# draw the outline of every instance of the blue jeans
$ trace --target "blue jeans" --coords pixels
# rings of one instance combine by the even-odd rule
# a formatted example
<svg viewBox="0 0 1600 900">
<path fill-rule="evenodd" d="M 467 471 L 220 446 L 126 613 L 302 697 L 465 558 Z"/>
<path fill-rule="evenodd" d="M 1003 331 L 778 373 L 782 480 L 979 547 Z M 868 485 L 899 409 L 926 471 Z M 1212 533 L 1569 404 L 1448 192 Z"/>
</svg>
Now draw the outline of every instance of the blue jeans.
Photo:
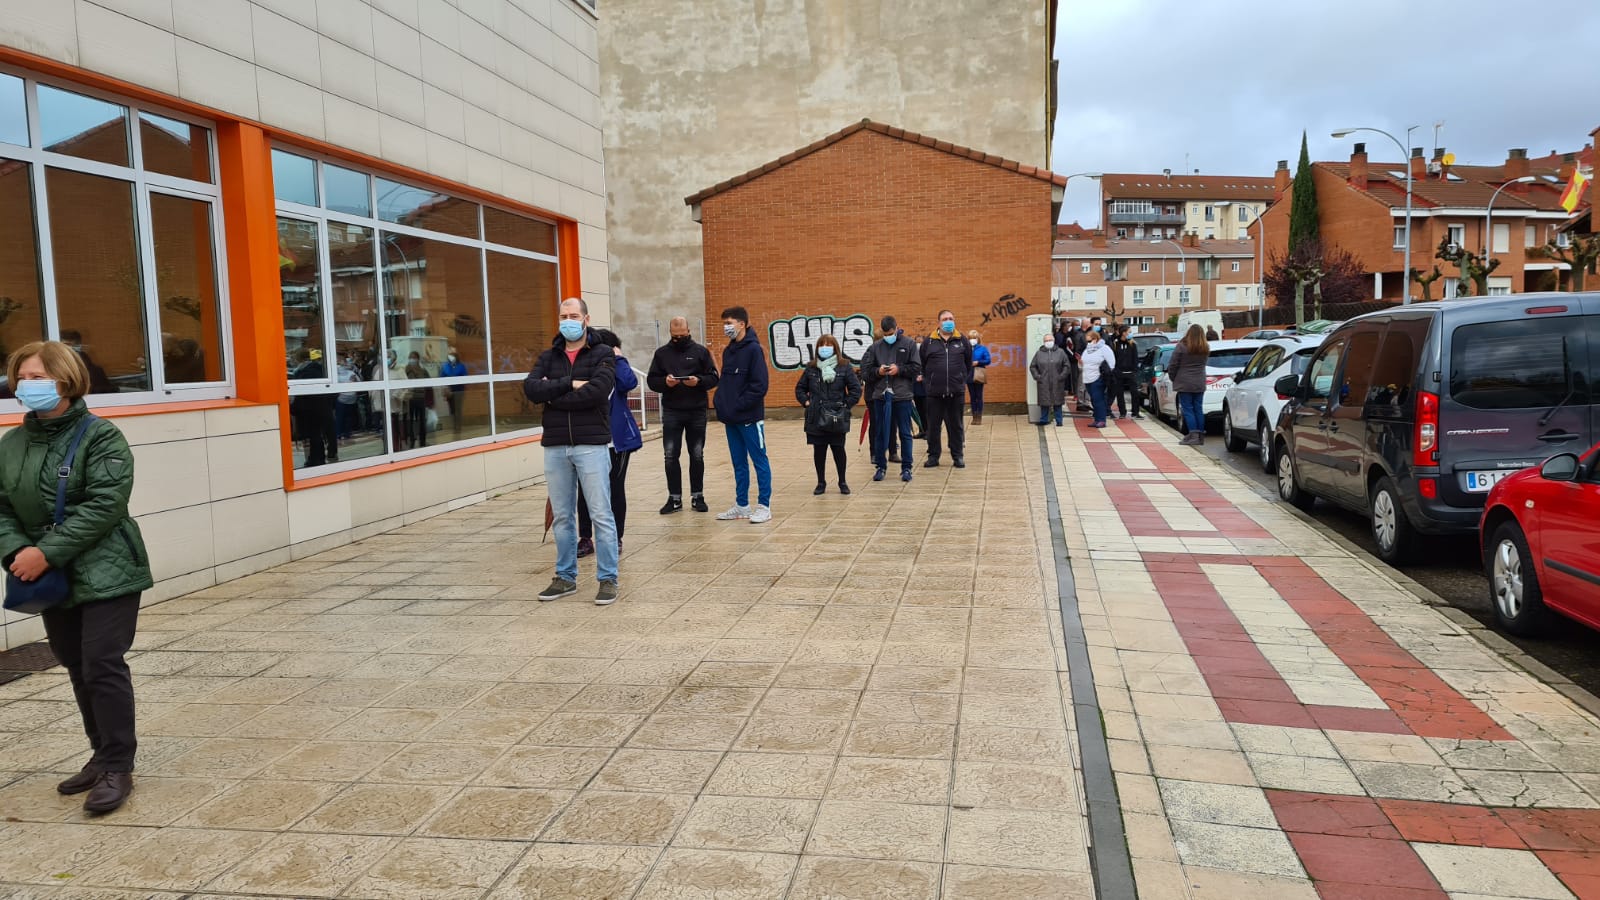
<svg viewBox="0 0 1600 900">
<path fill-rule="evenodd" d="M 904 471 L 910 471 L 913 463 L 912 442 L 912 412 L 914 400 L 895 400 L 892 395 L 882 395 L 875 401 L 872 414 L 881 423 L 873 449 L 873 460 L 876 468 L 886 470 L 889 445 L 899 436 L 901 465 Z"/>
<path fill-rule="evenodd" d="M 1179 413 L 1189 432 L 1198 433 L 1204 433 L 1205 427 L 1203 393 L 1199 392 L 1180 392 L 1176 394 Z"/>
<path fill-rule="evenodd" d="M 1059 426 L 1063 423 L 1063 411 L 1064 407 L 1060 405 L 1051 406 L 1041 405 L 1040 408 L 1041 419 L 1036 424 L 1047 424 L 1053 415 L 1055 420 L 1055 424 Z"/>
<path fill-rule="evenodd" d="M 595 535 L 597 580 L 614 582 L 618 577 L 618 538 L 610 500 L 610 449 L 603 445 L 581 445 L 577 446 L 548 446 L 544 447 L 547 487 L 553 514 L 552 530 L 556 533 L 557 560 L 556 575 L 569 581 L 577 581 L 577 522 L 576 509 L 579 485 L 581 484 Z"/>
<path fill-rule="evenodd" d="M 1110 413 L 1107 391 L 1108 383 L 1106 378 L 1102 377 L 1087 385 L 1088 390 L 1093 410 L 1094 423 L 1105 423 Z"/>
<path fill-rule="evenodd" d="M 749 465 L 754 465 L 758 484 L 758 504 L 765 506 L 770 505 L 772 489 L 772 475 L 765 442 L 764 420 L 755 423 L 742 425 L 724 424 L 735 476 L 736 504 L 741 507 L 748 506 L 750 480 Z"/>
</svg>

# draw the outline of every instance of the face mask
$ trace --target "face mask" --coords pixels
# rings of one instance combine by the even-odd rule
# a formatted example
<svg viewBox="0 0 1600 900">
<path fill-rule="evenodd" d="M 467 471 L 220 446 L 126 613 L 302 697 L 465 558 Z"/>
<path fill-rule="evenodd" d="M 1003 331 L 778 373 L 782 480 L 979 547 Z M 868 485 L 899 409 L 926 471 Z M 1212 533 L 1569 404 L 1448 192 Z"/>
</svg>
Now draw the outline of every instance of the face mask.
<svg viewBox="0 0 1600 900">
<path fill-rule="evenodd" d="M 580 320 L 562 320 L 559 327 L 561 335 L 568 341 L 576 341 L 582 338 L 586 328 Z"/>
<path fill-rule="evenodd" d="M 420 361 L 419 357 L 411 357 L 408 361 L 409 365 L 416 366 L 414 365 L 419 365 Z"/>
<path fill-rule="evenodd" d="M 453 354 L 448 356 L 448 362 L 454 363 L 458 361 L 458 357 Z"/>
<path fill-rule="evenodd" d="M 1094 332 L 1099 333 L 1102 329 L 1102 325 L 1095 325 L 1091 327 Z"/>
<path fill-rule="evenodd" d="M 1046 341 L 1043 345 L 1044 349 L 1051 350 L 1055 348 L 1055 341 Z"/>
<path fill-rule="evenodd" d="M 951 321 L 945 321 L 940 323 L 940 329 L 943 334 L 952 334 L 955 330 L 955 324 L 953 320 Z"/>
<path fill-rule="evenodd" d="M 738 327 L 735 325 L 726 325 L 725 323 L 723 330 L 726 337 L 731 340 L 736 338 L 738 334 Z"/>
<path fill-rule="evenodd" d="M 895 344 L 898 338 L 898 334 L 885 335 L 884 340 L 886 344 L 891 345 Z"/>
<path fill-rule="evenodd" d="M 969 342 L 972 346 L 977 346 L 979 342 L 977 339 L 970 339 Z"/>
<path fill-rule="evenodd" d="M 58 393 L 56 382 L 47 380 L 24 380 L 19 383 L 15 392 L 17 399 L 27 408 L 36 412 L 45 412 L 53 409 L 59 404 L 61 399 Z"/>
<path fill-rule="evenodd" d="M 671 338 L 671 343 L 675 346 L 681 347 L 687 345 L 691 340 L 690 336 L 684 335 L 686 336 L 675 336 Z"/>
<path fill-rule="evenodd" d="M 823 346 L 818 349 L 818 355 L 820 358 L 825 360 L 833 357 L 834 353 L 833 347 L 829 346 Z"/>
</svg>

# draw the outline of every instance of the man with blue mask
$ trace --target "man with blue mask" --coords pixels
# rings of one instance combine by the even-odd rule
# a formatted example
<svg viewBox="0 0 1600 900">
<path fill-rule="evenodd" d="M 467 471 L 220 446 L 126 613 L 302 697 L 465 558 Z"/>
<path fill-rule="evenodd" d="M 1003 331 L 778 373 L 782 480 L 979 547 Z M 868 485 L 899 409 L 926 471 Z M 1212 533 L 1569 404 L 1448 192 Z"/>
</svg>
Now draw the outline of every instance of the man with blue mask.
<svg viewBox="0 0 1600 900">
<path fill-rule="evenodd" d="M 763 524 L 771 520 L 772 474 L 765 441 L 764 402 L 769 383 L 764 351 L 749 326 L 749 314 L 743 306 L 735 306 L 722 310 L 723 332 L 728 342 L 722 353 L 722 371 L 713 402 L 718 419 L 724 426 L 735 477 L 735 504 L 716 518 L 723 521 L 747 520 L 752 524 Z M 750 468 L 756 471 L 758 495 L 755 507 L 749 506 Z"/>
<path fill-rule="evenodd" d="M 578 488 L 581 484 L 594 531 L 598 605 L 609 605 L 618 599 L 618 542 L 610 495 L 611 396 L 616 378 L 613 349 L 590 330 L 587 304 L 579 298 L 568 298 L 559 305 L 559 333 L 550 348 L 544 351 L 523 383 L 528 400 L 543 405 L 542 419 L 546 477 L 557 550 L 556 572 L 551 584 L 537 595 L 540 601 L 550 601 L 577 593 L 577 516 Z"/>
<path fill-rule="evenodd" d="M 921 372 L 921 363 L 913 342 L 904 338 L 894 316 L 885 315 L 881 321 L 882 337 L 863 354 L 861 369 L 870 416 L 880 424 L 874 434 L 873 456 L 875 467 L 874 481 L 882 481 L 886 475 L 890 447 L 898 433 L 901 448 L 902 482 L 912 481 L 911 425 L 915 380 Z"/>
<path fill-rule="evenodd" d="M 923 342 L 920 363 L 927 400 L 927 419 L 924 424 L 927 443 L 927 458 L 923 467 L 933 468 L 940 466 L 941 446 L 941 425 L 948 438 L 953 467 L 964 468 L 964 416 L 968 374 L 972 368 L 972 345 L 957 331 L 954 312 L 947 309 L 939 312 L 939 326 L 931 339 Z"/>
</svg>

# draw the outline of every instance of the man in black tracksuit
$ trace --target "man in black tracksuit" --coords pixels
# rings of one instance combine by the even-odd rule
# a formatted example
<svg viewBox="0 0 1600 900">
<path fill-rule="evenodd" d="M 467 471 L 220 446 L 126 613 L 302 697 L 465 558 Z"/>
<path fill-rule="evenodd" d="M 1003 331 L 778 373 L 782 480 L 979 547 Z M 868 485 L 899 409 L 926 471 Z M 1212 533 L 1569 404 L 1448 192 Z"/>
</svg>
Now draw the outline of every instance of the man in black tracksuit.
<svg viewBox="0 0 1600 900">
<path fill-rule="evenodd" d="M 1127 395 L 1132 394 L 1133 419 L 1142 419 L 1141 410 L 1141 398 L 1137 388 L 1138 346 L 1131 340 L 1130 327 L 1125 324 L 1117 326 L 1116 336 L 1110 343 L 1116 362 L 1113 388 L 1120 418 L 1127 418 L 1128 412 Z"/>
<path fill-rule="evenodd" d="M 928 451 L 925 467 L 936 467 L 940 464 L 941 446 L 940 428 L 942 424 L 948 436 L 952 461 L 955 468 L 964 468 L 964 412 L 967 380 L 972 368 L 972 347 L 956 329 L 954 312 L 948 309 L 940 312 L 938 329 L 933 336 L 922 343 L 921 364 L 928 411 L 925 429 Z"/>
<path fill-rule="evenodd" d="M 646 380 L 649 387 L 661 395 L 662 441 L 669 498 L 660 511 L 664 516 L 682 509 L 682 476 L 680 456 L 686 437 L 690 461 L 691 507 L 698 512 L 709 511 L 704 496 L 704 450 L 707 428 L 709 391 L 717 386 L 719 377 L 708 348 L 693 341 L 685 317 L 674 317 L 669 324 L 670 341 L 655 352 Z"/>
</svg>

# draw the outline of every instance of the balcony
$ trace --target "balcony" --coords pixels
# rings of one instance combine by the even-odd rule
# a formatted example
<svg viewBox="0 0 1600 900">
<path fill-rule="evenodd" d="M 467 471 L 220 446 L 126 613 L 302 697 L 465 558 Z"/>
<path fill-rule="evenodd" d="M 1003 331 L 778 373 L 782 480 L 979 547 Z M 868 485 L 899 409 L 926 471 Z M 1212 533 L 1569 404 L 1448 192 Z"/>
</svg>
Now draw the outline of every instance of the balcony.
<svg viewBox="0 0 1600 900">
<path fill-rule="evenodd" d="M 1183 225 L 1186 220 L 1184 213 L 1142 212 L 1108 212 L 1107 221 L 1109 225 Z"/>
</svg>

